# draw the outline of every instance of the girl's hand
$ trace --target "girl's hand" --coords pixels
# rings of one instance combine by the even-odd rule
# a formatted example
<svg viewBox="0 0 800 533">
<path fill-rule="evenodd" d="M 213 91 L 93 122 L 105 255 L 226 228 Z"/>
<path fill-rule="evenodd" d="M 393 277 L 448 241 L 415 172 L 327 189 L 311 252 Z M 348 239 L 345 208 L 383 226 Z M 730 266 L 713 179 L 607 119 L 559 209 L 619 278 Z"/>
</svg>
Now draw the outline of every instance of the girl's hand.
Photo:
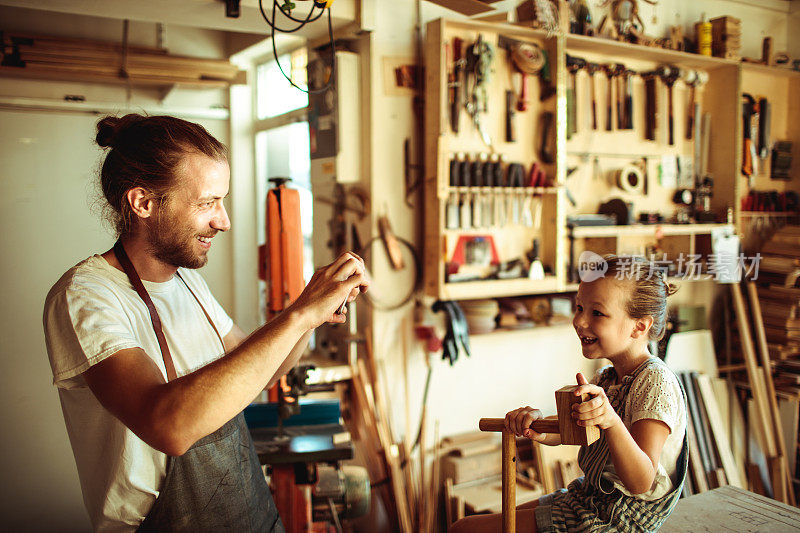
<svg viewBox="0 0 800 533">
<path fill-rule="evenodd" d="M 538 409 L 534 409 L 528 406 L 508 412 L 505 417 L 505 426 L 507 430 L 518 436 L 522 436 L 538 442 L 544 442 L 545 435 L 530 429 L 530 425 L 536 420 L 542 418 L 542 414 Z"/>
<path fill-rule="evenodd" d="M 591 426 L 595 425 L 603 429 L 609 429 L 622 421 L 611 405 L 603 389 L 597 385 L 589 384 L 582 374 L 578 373 L 576 377 L 579 386 L 575 390 L 575 395 L 579 396 L 587 392 L 592 398 L 586 401 L 572 405 L 572 417 L 577 420 L 577 425 L 582 426 Z"/>
</svg>

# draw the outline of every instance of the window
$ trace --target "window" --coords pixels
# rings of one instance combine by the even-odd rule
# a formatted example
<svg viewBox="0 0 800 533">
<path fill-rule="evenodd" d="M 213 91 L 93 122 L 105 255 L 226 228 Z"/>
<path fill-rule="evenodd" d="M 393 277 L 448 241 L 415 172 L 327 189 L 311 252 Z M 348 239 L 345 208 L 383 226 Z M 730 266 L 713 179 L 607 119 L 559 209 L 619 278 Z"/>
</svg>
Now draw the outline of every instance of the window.
<svg viewBox="0 0 800 533">
<path fill-rule="evenodd" d="M 308 105 L 308 95 L 292 86 L 284 77 L 275 61 L 271 60 L 256 67 L 255 116 L 254 140 L 256 163 L 256 189 L 259 200 L 257 208 L 259 242 L 266 242 L 266 198 L 268 189 L 274 187 L 268 180 L 275 177 L 284 177 L 292 179 L 286 186 L 299 191 L 301 204 L 301 226 L 304 244 L 303 249 L 304 261 L 303 270 L 305 281 L 309 280 L 314 270 L 312 239 L 313 204 L 310 179 L 310 150 L 309 127 L 305 109 Z M 280 56 L 281 66 L 298 86 L 305 88 L 307 57 L 305 47 Z M 266 294 L 260 290 L 260 307 L 266 318 Z"/>
<path fill-rule="evenodd" d="M 291 111 L 308 107 L 308 95 L 294 87 L 288 82 L 281 72 L 277 63 L 273 59 L 272 61 L 258 65 L 256 71 L 256 120 L 262 120 L 268 118 L 276 117 Z M 298 86 L 306 90 L 307 78 L 306 70 L 307 64 L 307 55 L 305 47 L 292 52 L 279 56 L 280 64 L 284 71 L 292 80 Z"/>
</svg>

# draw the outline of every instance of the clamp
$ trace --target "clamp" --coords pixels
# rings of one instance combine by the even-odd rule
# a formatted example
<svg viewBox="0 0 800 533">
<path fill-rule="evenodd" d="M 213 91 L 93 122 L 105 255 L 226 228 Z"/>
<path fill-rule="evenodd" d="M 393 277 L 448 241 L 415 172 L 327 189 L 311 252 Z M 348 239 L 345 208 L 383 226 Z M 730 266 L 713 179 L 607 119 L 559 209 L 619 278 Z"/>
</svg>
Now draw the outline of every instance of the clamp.
<svg viewBox="0 0 800 533">
<path fill-rule="evenodd" d="M 471 356 L 471 350 L 469 340 L 468 330 L 466 319 L 460 306 L 454 301 L 446 301 L 438 300 L 433 304 L 432 309 L 435 312 L 444 311 L 446 319 L 446 333 L 443 340 L 443 359 L 449 360 L 451 367 L 458 358 L 459 354 L 462 349 L 467 356 Z"/>
</svg>

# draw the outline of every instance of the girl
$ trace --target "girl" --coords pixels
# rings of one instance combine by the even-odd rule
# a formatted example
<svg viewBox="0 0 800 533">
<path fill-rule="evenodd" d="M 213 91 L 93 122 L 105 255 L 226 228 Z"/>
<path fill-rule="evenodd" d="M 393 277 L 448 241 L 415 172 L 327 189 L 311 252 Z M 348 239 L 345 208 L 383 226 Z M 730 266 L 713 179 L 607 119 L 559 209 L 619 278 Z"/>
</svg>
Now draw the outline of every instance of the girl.
<svg viewBox="0 0 800 533">
<path fill-rule="evenodd" d="M 673 509 L 681 492 L 687 466 L 686 411 L 683 393 L 676 377 L 663 362 L 648 352 L 648 342 L 663 338 L 666 321 L 666 298 L 677 290 L 649 263 L 638 258 L 607 256 L 608 269 L 604 276 L 592 281 L 582 281 L 578 290 L 573 325 L 580 340 L 584 358 L 607 359 L 613 364 L 600 370 L 590 384 L 579 372 L 576 394 L 589 393 L 593 398 L 574 406 L 572 415 L 582 426 L 597 425 L 602 429 L 600 440 L 579 450 L 578 461 L 585 476 L 574 481 L 568 487 L 517 508 L 517 530 L 526 532 L 607 531 L 653 531 L 658 529 Z M 523 406 L 505 416 L 506 430 L 546 445 L 560 445 L 560 435 L 536 433 L 528 427 L 542 415 L 538 410 Z M 452 532 L 501 531 L 501 515 L 475 515 L 453 524 Z"/>
</svg>

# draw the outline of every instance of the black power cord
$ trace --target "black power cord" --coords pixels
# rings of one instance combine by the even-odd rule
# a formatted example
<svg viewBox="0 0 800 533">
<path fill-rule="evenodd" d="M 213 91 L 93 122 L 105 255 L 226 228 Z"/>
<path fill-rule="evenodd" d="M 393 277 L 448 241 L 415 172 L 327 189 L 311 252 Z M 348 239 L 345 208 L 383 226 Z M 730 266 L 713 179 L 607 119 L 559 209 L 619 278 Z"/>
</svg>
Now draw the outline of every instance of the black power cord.
<svg viewBox="0 0 800 533">
<path fill-rule="evenodd" d="M 318 94 L 323 93 L 332 87 L 335 82 L 336 63 L 335 46 L 335 42 L 332 29 L 332 20 L 330 7 L 327 8 L 328 14 L 328 29 L 330 41 L 332 70 L 326 84 L 321 89 L 304 89 L 293 82 L 283 69 L 278 58 L 275 37 L 275 32 L 289 33 L 293 33 L 298 31 L 304 27 L 307 23 L 316 21 L 324 14 L 326 7 L 326 2 L 314 1 L 305 19 L 300 19 L 293 17 L 289 11 L 279 4 L 279 0 L 273 0 L 272 15 L 272 20 L 269 19 L 263 7 L 263 0 L 259 0 L 259 9 L 262 17 L 272 30 L 271 36 L 273 53 L 275 61 L 281 73 L 290 84 L 297 89 L 308 94 Z M 280 28 L 277 24 L 276 18 L 278 9 L 281 14 L 293 22 L 298 23 L 298 26 L 290 29 Z M 315 15 L 315 8 L 319 8 L 319 12 Z"/>
</svg>

